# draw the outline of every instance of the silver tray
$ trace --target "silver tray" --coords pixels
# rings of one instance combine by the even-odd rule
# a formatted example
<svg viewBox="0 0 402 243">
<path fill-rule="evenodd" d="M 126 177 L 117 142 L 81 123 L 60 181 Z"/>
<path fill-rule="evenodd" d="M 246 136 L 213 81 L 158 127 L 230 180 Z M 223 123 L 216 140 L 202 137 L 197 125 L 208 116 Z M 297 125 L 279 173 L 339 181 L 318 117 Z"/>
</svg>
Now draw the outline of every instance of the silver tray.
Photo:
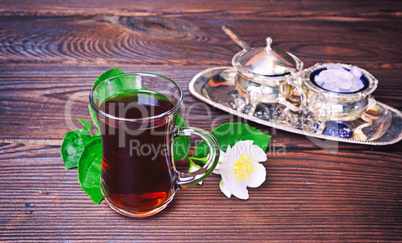
<svg viewBox="0 0 402 243">
<path fill-rule="evenodd" d="M 387 120 L 391 121 L 389 126 L 386 126 L 381 133 L 382 135 L 368 141 L 358 140 L 350 138 L 345 138 L 321 134 L 318 134 L 295 128 L 289 124 L 277 120 L 263 119 L 259 117 L 245 113 L 236 109 L 236 101 L 240 95 L 235 86 L 234 77 L 237 74 L 233 67 L 227 67 L 223 66 L 206 69 L 194 76 L 189 85 L 189 89 L 192 95 L 204 102 L 224 111 L 229 113 L 254 122 L 271 127 L 294 133 L 328 140 L 358 144 L 373 145 L 388 145 L 396 143 L 402 140 L 402 113 L 396 109 L 386 105 L 377 101 L 376 107 L 386 110 Z M 377 129 L 377 127 L 384 127 L 381 123 L 376 125 L 378 126 L 371 129 Z M 382 121 L 380 116 L 377 121 Z M 369 125 L 364 129 L 370 129 Z"/>
</svg>

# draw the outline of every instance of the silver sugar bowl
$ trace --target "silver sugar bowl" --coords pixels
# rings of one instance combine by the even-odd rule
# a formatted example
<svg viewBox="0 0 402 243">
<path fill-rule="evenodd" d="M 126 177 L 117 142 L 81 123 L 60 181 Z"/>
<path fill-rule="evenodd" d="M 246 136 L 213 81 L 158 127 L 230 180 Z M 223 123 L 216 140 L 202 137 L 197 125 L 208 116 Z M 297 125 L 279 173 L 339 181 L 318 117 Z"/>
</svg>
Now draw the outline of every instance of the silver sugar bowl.
<svg viewBox="0 0 402 243">
<path fill-rule="evenodd" d="M 360 89 L 352 91 L 335 91 L 321 86 L 317 80 L 320 73 L 326 70 L 332 63 L 318 63 L 313 66 L 302 71 L 303 79 L 303 86 L 308 101 L 306 102 L 308 109 L 323 120 L 347 121 L 351 121 L 361 117 L 364 112 L 375 106 L 376 102 L 370 95 L 377 88 L 378 80 L 372 75 L 364 69 L 355 67 L 361 74 L 360 78 L 358 79 L 361 83 Z M 351 71 L 354 67 L 352 65 L 344 64 L 337 64 L 347 71 Z"/>
<path fill-rule="evenodd" d="M 303 69 L 303 63 L 295 55 L 281 50 L 275 49 L 271 47 L 272 41 L 270 37 L 266 38 L 266 47 L 251 48 L 243 41 L 239 37 L 229 26 L 223 26 L 223 30 L 238 44 L 244 49 L 235 54 L 232 59 L 232 63 L 236 71 L 235 80 L 236 88 L 242 96 L 246 98 L 246 103 L 253 105 L 249 113 L 253 113 L 256 106 L 260 103 L 279 103 L 284 105 L 287 110 L 298 111 L 302 109 L 304 101 L 304 94 L 300 84 L 293 81 L 293 75 Z"/>
</svg>

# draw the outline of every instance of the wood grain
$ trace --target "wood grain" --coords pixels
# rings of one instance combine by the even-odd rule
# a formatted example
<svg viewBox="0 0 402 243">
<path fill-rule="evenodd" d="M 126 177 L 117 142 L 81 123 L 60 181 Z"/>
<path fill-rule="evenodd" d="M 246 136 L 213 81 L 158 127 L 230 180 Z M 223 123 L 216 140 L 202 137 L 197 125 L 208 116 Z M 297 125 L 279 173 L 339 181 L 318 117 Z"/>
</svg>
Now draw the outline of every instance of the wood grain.
<svg viewBox="0 0 402 243">
<path fill-rule="evenodd" d="M 402 1 L 328 1 L 298 0 L 276 1 L 206 1 L 160 1 L 100 0 L 96 1 L 2 0 L 0 6 L 0 242 L 223 242 L 398 242 L 402 241 L 402 143 L 375 147 L 340 143 L 335 152 L 326 151 L 306 137 L 266 127 L 253 123 L 249 124 L 273 136 L 267 152 L 268 159 L 264 164 L 267 170 L 267 179 L 261 187 L 249 190 L 250 199 L 245 201 L 234 198 L 228 199 L 219 191 L 220 176 L 211 174 L 201 186 L 195 186 L 179 191 L 170 205 L 160 213 L 147 219 L 130 219 L 114 213 L 104 202 L 96 206 L 80 188 L 76 169 L 65 171 L 60 156 L 60 144 L 66 132 L 72 129 L 66 122 L 65 108 L 72 96 L 78 98 L 72 103 L 71 117 L 88 118 L 88 94 L 94 80 L 103 72 L 114 66 L 125 71 L 155 72 L 171 78 L 181 86 L 185 96 L 181 114 L 188 125 L 210 130 L 226 122 L 246 122 L 200 102 L 189 94 L 188 84 L 192 77 L 205 68 L 231 64 L 232 56 L 240 50 L 220 29 L 222 24 L 229 24 L 253 47 L 263 46 L 266 36 L 272 36 L 275 47 L 291 52 L 299 57 L 308 67 L 318 62 L 337 62 L 354 64 L 366 69 L 379 80 L 379 86 L 373 95 L 378 100 L 402 111 L 401 81 L 402 71 Z M 184 160 L 175 162 L 179 170 L 186 170 L 188 162 Z"/>
<path fill-rule="evenodd" d="M 401 68 L 401 51 L 399 47 L 402 36 L 402 19 L 394 19 L 395 25 L 391 25 L 381 19 L 372 19 L 365 21 L 352 21 L 320 19 L 311 19 L 294 20 L 286 18 L 278 19 L 241 21 L 229 19 L 218 19 L 214 20 L 199 18 L 173 18 L 162 16 L 136 16 L 132 17 L 96 15 L 92 16 L 38 17 L 34 16 L 12 17 L 4 16 L 0 19 L 3 24 L 0 28 L 0 63 L 40 63 L 87 64 L 106 64 L 110 65 L 127 64 L 198 65 L 229 65 L 232 57 L 239 49 L 219 28 L 224 24 L 232 25 L 251 46 L 257 47 L 263 46 L 267 34 L 274 38 L 274 46 L 295 54 L 309 66 L 317 62 L 339 62 L 355 64 L 370 69 Z"/>
<path fill-rule="evenodd" d="M 209 177 L 202 186 L 194 186 L 178 192 L 173 202 L 162 213 L 147 219 L 131 219 L 115 214 L 103 201 L 99 206 L 95 206 L 79 187 L 76 170 L 64 171 L 57 147 L 8 144 L 1 144 L 0 149 L 1 168 L 0 173 L 0 229 L 0 239 L 13 241 L 42 240 L 75 241 L 95 241 L 101 239 L 115 241 L 125 241 L 130 238 L 139 241 L 221 241 L 228 242 L 244 239 L 277 240 L 292 241 L 296 240 L 341 241 L 384 241 L 400 239 L 402 227 L 400 204 L 402 199 L 400 182 L 402 170 L 401 160 L 402 156 L 401 152 L 394 152 L 392 156 L 381 152 L 370 152 L 362 153 L 357 156 L 353 151 L 335 154 L 325 151 L 307 151 L 290 152 L 280 156 L 274 154 L 264 164 L 268 172 L 268 179 L 259 189 L 250 189 L 250 200 L 228 199 L 218 190 L 219 176 L 214 175 Z M 178 169 L 182 169 L 186 166 L 181 164 Z"/>
<path fill-rule="evenodd" d="M 204 1 L 191 2 L 184 0 L 148 1 L 136 1 L 124 0 L 114 1 L 112 5 L 110 1 L 104 0 L 96 1 L 96 4 L 89 4 L 85 1 L 73 0 L 61 4 L 50 0 L 37 0 L 32 7 L 32 2 L 28 0 L 20 0 L 18 4 L 10 0 L 3 0 L 0 12 L 4 15 L 37 15 L 41 16 L 92 15 L 148 16 L 159 16 L 164 15 L 172 17 L 189 17 L 193 16 L 218 19 L 224 18 L 237 19 L 248 19 L 253 18 L 257 19 L 276 18 L 318 18 L 356 20 L 362 20 L 371 18 L 396 19 L 400 16 L 402 5 L 398 0 L 376 1 L 370 0 L 353 2 L 346 0 L 340 0 L 333 4 L 323 1 L 306 0 L 302 1 L 295 0 L 285 1 L 254 1 L 252 5 L 248 0 L 238 0 L 235 2 L 230 2 L 222 0 L 212 2 Z"/>
</svg>

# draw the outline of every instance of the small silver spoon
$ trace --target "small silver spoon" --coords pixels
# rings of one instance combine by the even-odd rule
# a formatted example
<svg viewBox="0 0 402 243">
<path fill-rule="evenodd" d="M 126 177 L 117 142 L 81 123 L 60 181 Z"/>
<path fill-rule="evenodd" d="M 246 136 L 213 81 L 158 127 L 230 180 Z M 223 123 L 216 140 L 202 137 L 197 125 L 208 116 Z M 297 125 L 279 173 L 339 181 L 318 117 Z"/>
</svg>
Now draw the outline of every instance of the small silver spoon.
<svg viewBox="0 0 402 243">
<path fill-rule="evenodd" d="M 244 50 L 250 51 L 249 50 L 251 49 L 249 45 L 239 37 L 239 36 L 231 27 L 227 25 L 223 25 L 222 28 L 223 31 L 238 45 Z"/>
</svg>

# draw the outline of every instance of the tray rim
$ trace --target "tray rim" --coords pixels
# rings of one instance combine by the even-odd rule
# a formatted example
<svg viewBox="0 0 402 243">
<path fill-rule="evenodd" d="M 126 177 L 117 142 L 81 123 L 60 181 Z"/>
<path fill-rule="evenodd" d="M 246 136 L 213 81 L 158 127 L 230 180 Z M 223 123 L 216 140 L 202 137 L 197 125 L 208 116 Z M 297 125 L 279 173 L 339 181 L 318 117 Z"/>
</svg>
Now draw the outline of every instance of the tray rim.
<svg viewBox="0 0 402 243">
<path fill-rule="evenodd" d="M 307 132 L 294 128 L 293 128 L 265 120 L 239 112 L 221 104 L 217 102 L 211 100 L 196 91 L 194 85 L 195 83 L 204 73 L 220 69 L 220 70 L 229 69 L 235 69 L 231 66 L 219 66 L 205 69 L 196 74 L 191 80 L 189 84 L 189 89 L 190 93 L 198 99 L 214 107 L 231 114 L 256 123 L 289 132 L 307 136 L 312 137 L 329 140 L 341 142 L 352 143 L 356 144 L 371 145 L 382 146 L 394 144 L 402 140 L 402 133 L 400 133 L 398 137 L 392 140 L 388 141 L 364 141 L 337 137 L 326 135 Z M 398 110 L 392 107 L 377 101 L 377 105 L 378 104 L 402 117 L 402 113 Z"/>
</svg>

